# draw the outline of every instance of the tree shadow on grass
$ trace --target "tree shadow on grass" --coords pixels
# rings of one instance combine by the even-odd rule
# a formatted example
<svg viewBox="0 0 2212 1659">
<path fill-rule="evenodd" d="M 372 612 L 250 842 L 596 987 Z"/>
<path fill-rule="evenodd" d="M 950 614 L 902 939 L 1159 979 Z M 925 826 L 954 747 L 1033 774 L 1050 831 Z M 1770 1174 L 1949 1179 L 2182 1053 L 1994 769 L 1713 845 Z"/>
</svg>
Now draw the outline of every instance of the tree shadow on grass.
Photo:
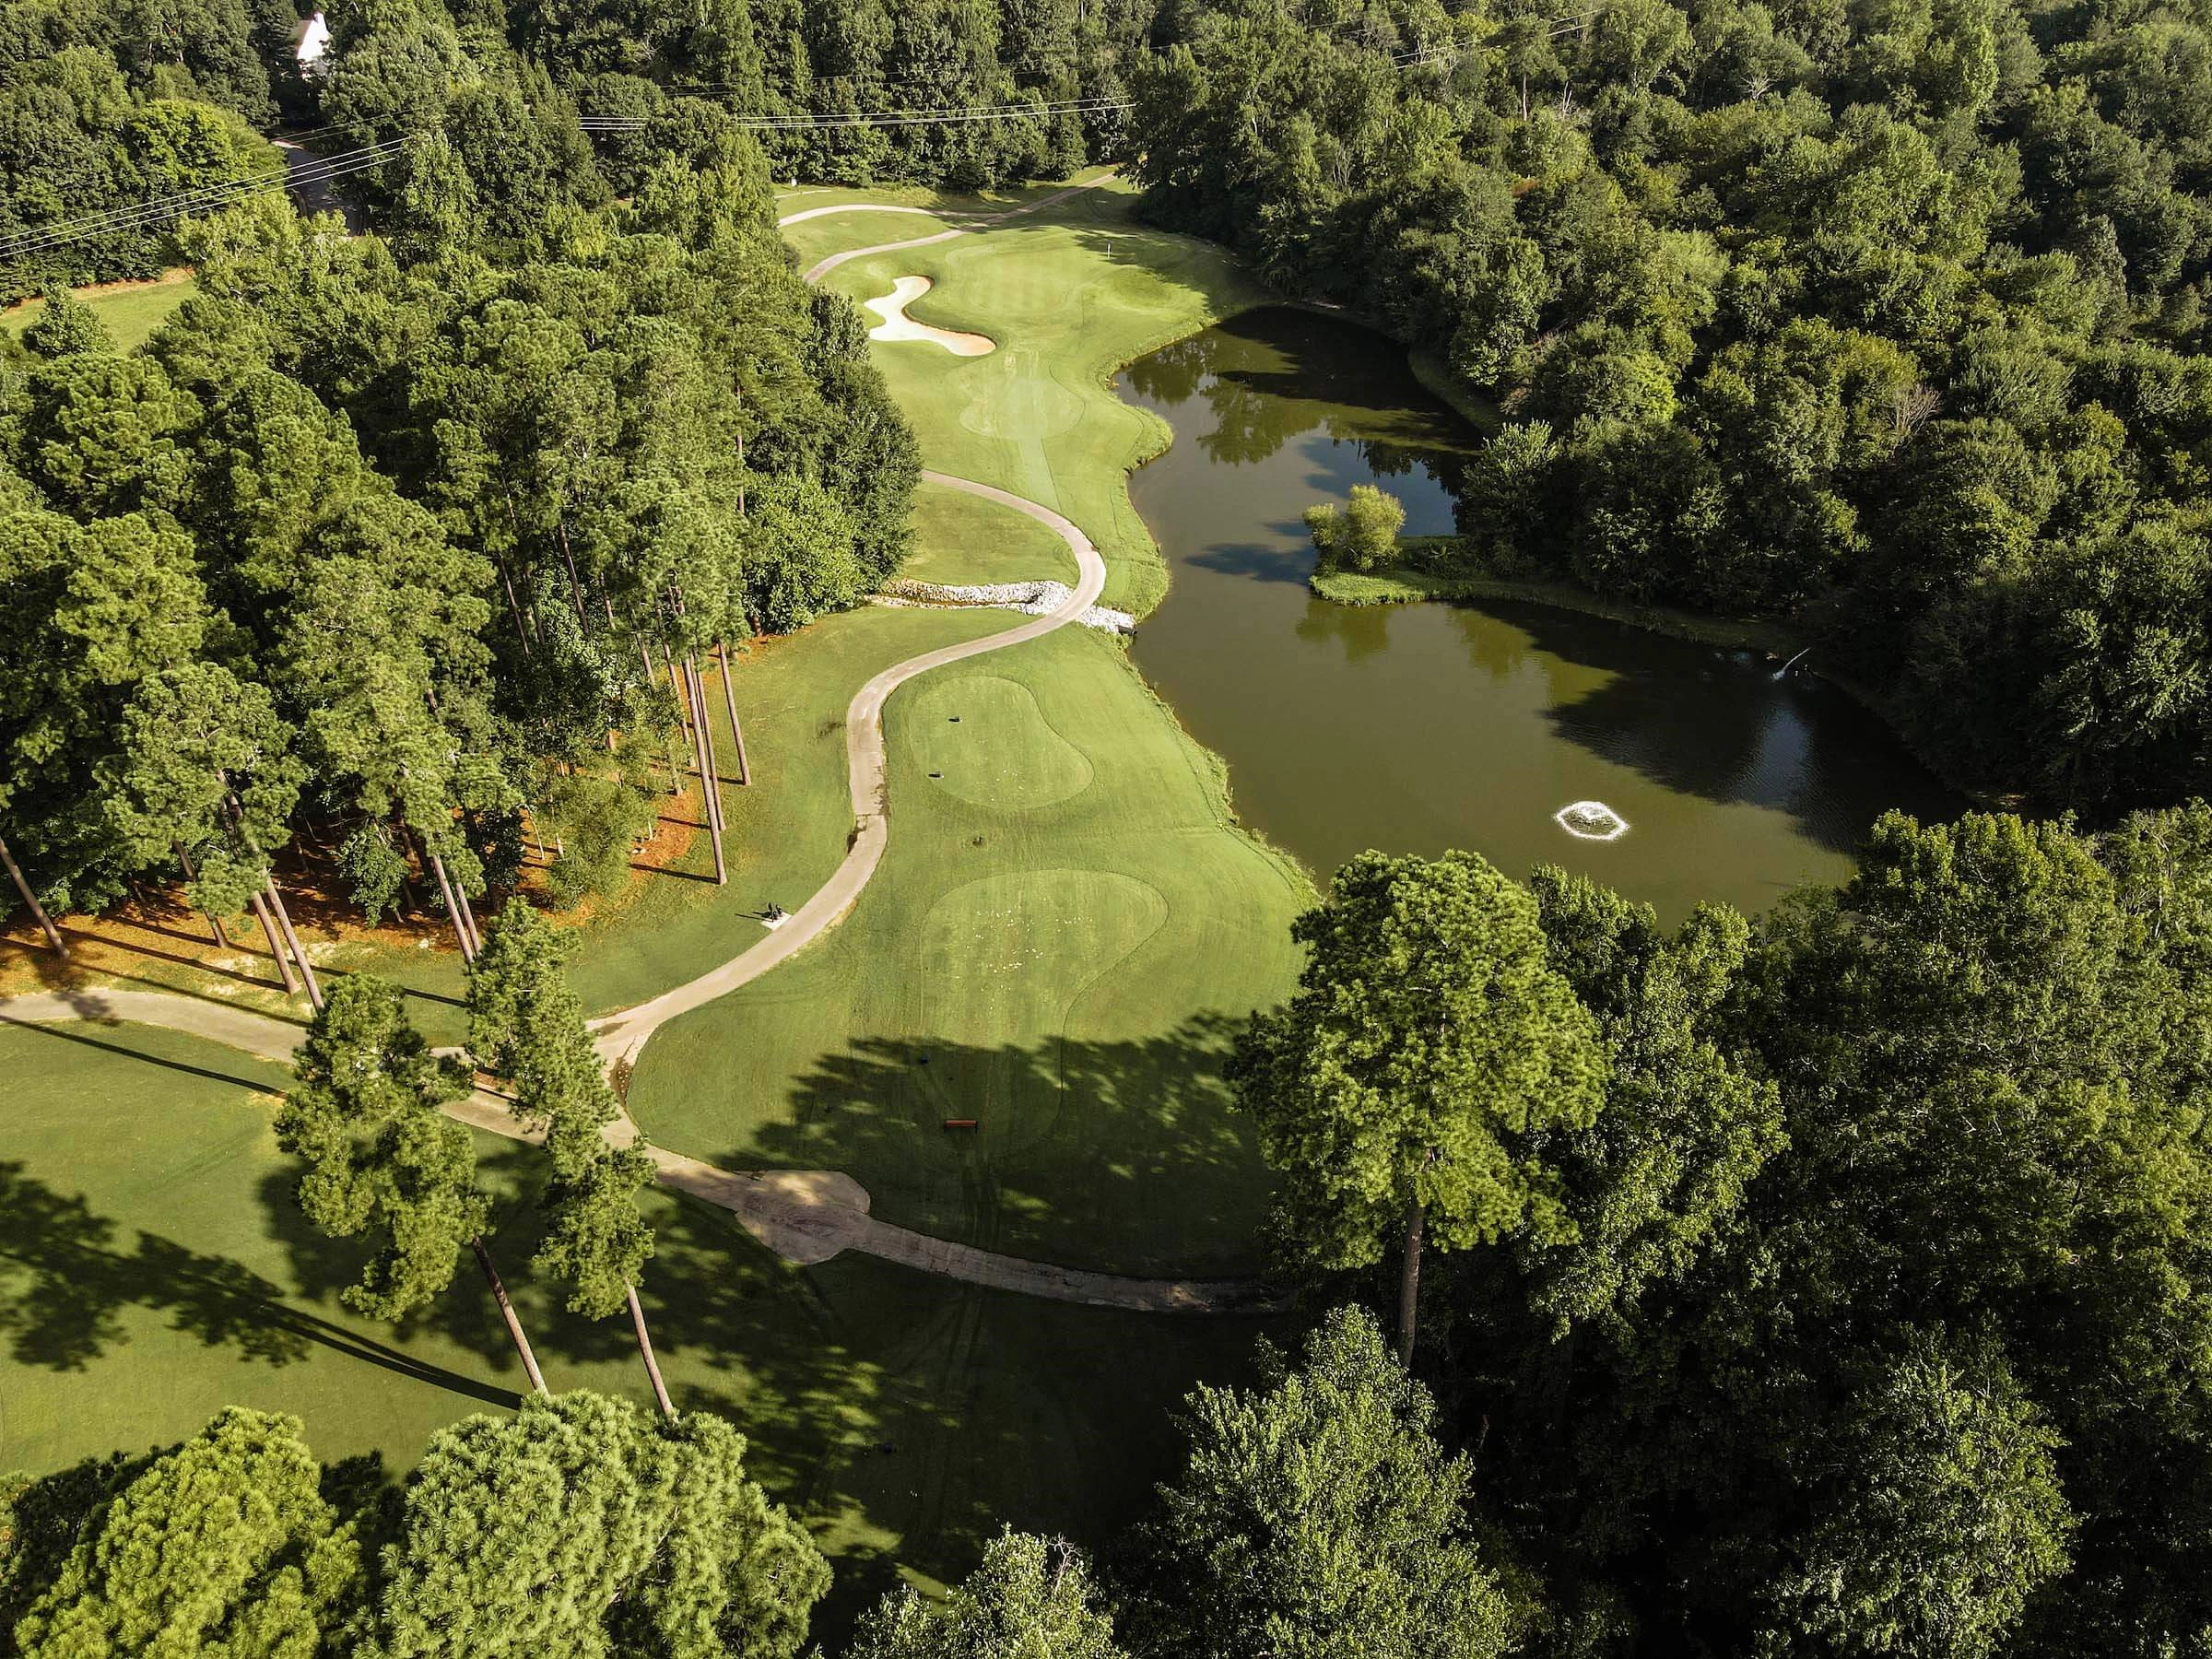
<svg viewBox="0 0 2212 1659">
<path fill-rule="evenodd" d="M 876 1215 L 923 1231 L 1033 1259 L 1143 1275 L 1208 1276 L 1253 1272 L 1258 1265 L 1254 1238 L 1270 1187 L 1248 1125 L 1233 1114 L 1218 1069 L 1241 1020 L 1205 1012 L 1158 1036 L 1113 1042 L 1070 1038 L 979 1046 L 935 1038 L 863 1038 L 820 1058 L 791 1086 L 787 1112 L 714 1159 L 724 1166 L 843 1170 L 869 1189 Z"/>
<path fill-rule="evenodd" d="M 134 1060 L 155 1065 L 176 1072 L 239 1088 L 251 1093 L 268 1093 L 269 1082 L 237 1076 L 157 1054 L 141 1048 L 88 1035 L 81 1029 L 83 1021 L 68 1024 L 13 1020 L 0 1014 L 0 1024 Z"/>
<path fill-rule="evenodd" d="M 722 1209 L 657 1189 L 640 1200 L 657 1243 L 639 1287 L 658 1357 L 679 1410 L 721 1415 L 747 1434 L 749 1473 L 822 1535 L 836 1555 L 836 1583 L 815 1631 L 834 1645 L 909 1567 L 948 1581 L 967 1573 L 1003 1522 L 1104 1545 L 1136 1512 L 1174 1455 L 1167 1409 L 1196 1381 L 1234 1375 L 1249 1351 L 1256 1322 L 1122 1313 L 985 1290 L 853 1253 L 806 1268 L 778 1259 Z M 500 1201 L 490 1245 L 551 1388 L 612 1388 L 647 1404 L 646 1383 L 626 1318 L 592 1323 L 565 1311 L 563 1288 L 532 1265 L 541 1235 L 533 1203 L 541 1153 L 522 1147 L 485 1149 L 478 1167 Z M 513 1357 L 481 1281 L 464 1262 L 449 1292 L 393 1331 L 395 1344 L 439 1336 L 469 1351 L 492 1373 L 513 1375 Z M 333 1296 L 358 1275 L 362 1253 L 353 1241 L 323 1240 L 299 1219 L 288 1171 L 265 1179 L 262 1194 L 305 1295 Z"/>
<path fill-rule="evenodd" d="M 123 1315 L 135 1307 L 165 1313 L 171 1328 L 207 1346 L 229 1349 L 248 1362 L 279 1367 L 303 1360 L 319 1347 L 490 1403 L 512 1404 L 513 1394 L 424 1362 L 300 1309 L 288 1300 L 282 1288 L 232 1259 L 203 1253 L 141 1230 L 128 1245 L 115 1222 L 94 1212 L 82 1197 L 65 1196 L 28 1173 L 21 1161 L 0 1162 L 0 1331 L 16 1362 L 41 1369 L 76 1372 L 129 1339 Z"/>
</svg>

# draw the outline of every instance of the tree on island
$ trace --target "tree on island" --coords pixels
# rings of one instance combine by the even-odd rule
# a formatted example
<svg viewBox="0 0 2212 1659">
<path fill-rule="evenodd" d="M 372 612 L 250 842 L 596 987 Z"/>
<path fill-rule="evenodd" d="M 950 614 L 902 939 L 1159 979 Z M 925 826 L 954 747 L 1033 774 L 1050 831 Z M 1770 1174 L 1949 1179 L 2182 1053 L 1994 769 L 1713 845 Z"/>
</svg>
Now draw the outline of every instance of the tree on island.
<svg viewBox="0 0 2212 1659">
<path fill-rule="evenodd" d="M 444 1115 L 442 1106 L 468 1096 L 472 1081 L 464 1065 L 435 1056 L 407 1018 L 399 990 L 370 975 L 355 974 L 334 983 L 293 1064 L 298 1083 L 275 1123 L 279 1147 L 306 1161 L 297 1197 L 310 1222 L 333 1238 L 368 1233 L 376 1246 L 359 1281 L 343 1293 L 348 1304 L 374 1317 L 394 1321 L 433 1300 L 450 1285 L 463 1244 L 471 1249 L 484 1273 L 533 1390 L 547 1393 L 537 1363 L 482 1236 L 491 1206 L 477 1183 L 475 1146 L 469 1129 Z"/>
<path fill-rule="evenodd" d="M 1405 509 L 1398 500 L 1374 485 L 1354 485 L 1344 507 L 1324 502 L 1307 509 L 1302 518 L 1311 534 L 1317 556 L 1317 568 L 1322 574 L 1344 570 L 1362 573 L 1395 562 L 1398 535 L 1406 520 Z"/>
<path fill-rule="evenodd" d="M 540 1197 L 547 1233 L 534 1264 L 569 1284 L 571 1310 L 598 1320 L 626 1309 L 661 1412 L 676 1414 L 655 1359 L 636 1287 L 654 1247 L 652 1233 L 637 1211 L 636 1194 L 654 1179 L 653 1160 L 637 1146 L 614 1147 L 604 1133 L 621 1115 L 577 996 L 565 973 L 566 943 L 526 900 L 510 898 L 484 949 L 468 969 L 471 1051 L 485 1068 L 512 1085 L 513 1115 L 541 1132 L 555 1173 Z"/>
<path fill-rule="evenodd" d="M 1533 1156 L 1533 1136 L 1593 1122 L 1601 1104 L 1606 1068 L 1594 1021 L 1549 963 L 1534 897 L 1475 853 L 1453 852 L 1434 862 L 1368 852 L 1338 870 L 1329 899 L 1293 924 L 1293 938 L 1310 949 L 1298 993 L 1280 1010 L 1253 1017 L 1226 1070 L 1239 1108 L 1257 1119 L 1265 1157 L 1284 1177 L 1277 1222 L 1291 1246 L 1324 1270 L 1362 1269 L 1380 1262 L 1393 1239 L 1401 1242 L 1400 1353 L 1411 1359 L 1424 1236 L 1447 1251 L 1524 1234 L 1539 1241 L 1571 1236 L 1554 1171 Z"/>
</svg>

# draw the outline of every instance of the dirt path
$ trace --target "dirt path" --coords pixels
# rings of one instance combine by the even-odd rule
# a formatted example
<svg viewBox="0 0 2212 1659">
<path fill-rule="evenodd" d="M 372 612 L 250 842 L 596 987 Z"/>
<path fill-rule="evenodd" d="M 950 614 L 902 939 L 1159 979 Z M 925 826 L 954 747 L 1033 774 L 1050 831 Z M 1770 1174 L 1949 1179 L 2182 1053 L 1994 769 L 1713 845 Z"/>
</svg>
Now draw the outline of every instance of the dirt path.
<svg viewBox="0 0 2212 1659">
<path fill-rule="evenodd" d="M 1256 1281 L 1138 1278 L 1066 1267 L 983 1251 L 885 1222 L 869 1214 L 870 1195 L 853 1177 L 838 1171 L 731 1171 L 647 1144 L 661 1183 L 730 1211 L 755 1238 L 790 1261 L 811 1265 L 850 1249 L 960 1281 L 1072 1302 L 1150 1312 L 1262 1312 L 1284 1306 L 1282 1295 Z M 736 957 L 682 986 L 593 1023 L 600 1053 L 610 1067 L 635 1059 L 660 1025 L 750 982 L 833 927 L 851 909 L 880 864 L 888 838 L 888 776 L 882 712 L 892 690 L 932 669 L 1034 639 L 1078 620 L 1104 591 L 1104 560 L 1083 530 L 1052 509 L 992 486 L 925 470 L 927 481 L 1011 507 L 1053 529 L 1075 555 L 1080 578 L 1065 601 L 1050 612 L 1000 632 L 924 653 L 877 673 L 851 700 L 846 717 L 849 782 L 856 829 L 848 855 L 833 875 L 784 924 Z M 128 1021 L 185 1032 L 279 1063 L 288 1062 L 304 1032 L 300 1026 L 209 1001 L 163 993 L 86 989 L 0 998 L 0 1022 Z M 510 1138 L 533 1142 L 540 1136 L 514 1118 L 504 1097 L 482 1088 L 447 1109 L 454 1118 Z M 964 227 L 923 239 L 850 251 L 821 263 L 806 274 L 809 282 L 852 258 L 968 233 Z M 1032 211 L 1103 182 L 1109 173 L 1006 212 L 976 218 L 978 226 Z M 848 203 L 787 216 L 780 225 L 835 213 L 929 211 Z M 620 1146 L 639 1140 L 636 1124 L 625 1115 L 607 1133 Z"/>
</svg>

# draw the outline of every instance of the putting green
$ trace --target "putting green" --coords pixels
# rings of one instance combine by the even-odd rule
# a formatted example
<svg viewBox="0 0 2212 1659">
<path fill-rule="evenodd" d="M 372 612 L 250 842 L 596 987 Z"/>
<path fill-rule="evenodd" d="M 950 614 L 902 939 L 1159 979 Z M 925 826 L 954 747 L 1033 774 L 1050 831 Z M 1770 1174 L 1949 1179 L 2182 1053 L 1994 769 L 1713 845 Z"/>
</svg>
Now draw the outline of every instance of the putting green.
<svg viewBox="0 0 2212 1659">
<path fill-rule="evenodd" d="M 912 757 L 939 789 L 976 806 L 1016 812 L 1053 805 L 1088 788 L 1096 775 L 1088 759 L 1045 721 L 1031 692 L 1018 681 L 987 674 L 923 681 L 902 722 Z"/>
</svg>

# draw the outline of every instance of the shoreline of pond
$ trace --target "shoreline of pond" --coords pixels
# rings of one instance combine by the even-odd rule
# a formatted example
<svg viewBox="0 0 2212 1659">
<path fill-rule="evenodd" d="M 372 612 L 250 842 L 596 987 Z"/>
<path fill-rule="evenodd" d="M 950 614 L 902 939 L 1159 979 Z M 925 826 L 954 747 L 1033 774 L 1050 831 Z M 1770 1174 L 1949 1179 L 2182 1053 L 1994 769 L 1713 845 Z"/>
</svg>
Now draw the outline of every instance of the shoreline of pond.
<svg viewBox="0 0 2212 1659">
<path fill-rule="evenodd" d="M 1816 642 L 1782 621 L 1728 617 L 1608 599 L 1564 582 L 1475 575 L 1439 577 L 1404 566 L 1367 575 L 1314 573 L 1308 589 L 1324 602 L 1349 607 L 1433 603 L 1478 606 L 1486 600 L 1543 606 L 1695 643 L 1765 652 L 1786 663 Z M 1285 296 L 1272 303 L 1357 324 L 1404 350 L 1409 369 L 1422 387 L 1477 430 L 1489 434 L 1501 419 L 1498 404 L 1489 394 L 1456 374 L 1435 349 L 1409 343 L 1383 319 L 1350 306 L 1299 296 Z M 1966 782 L 1925 751 L 1906 729 L 1893 701 L 1855 677 L 1809 666 L 1805 671 L 1839 689 L 1879 720 L 1911 758 L 1949 789 L 1983 811 L 2020 812 L 2029 805 L 2022 796 L 1994 794 Z M 1408 543 L 1442 541 L 1449 537 L 1408 537 Z"/>
<path fill-rule="evenodd" d="M 1488 601 L 1530 605 L 1604 620 L 1673 639 L 1726 649 L 1757 651 L 1785 665 L 1818 643 L 1783 621 L 1733 618 L 1606 598 L 1558 580 L 1521 579 L 1469 574 L 1441 577 L 1402 565 L 1372 573 L 1315 572 L 1306 585 L 1316 599 L 1350 609 L 1430 604 L 1480 606 Z M 1913 759 L 1949 790 L 1985 812 L 2020 812 L 2027 805 L 2021 797 L 1994 795 L 1961 780 L 1922 748 L 1897 716 L 1893 701 L 1855 677 L 1809 664 L 1798 670 L 1839 689 L 1877 718 Z M 1406 542 L 1444 541 L 1449 537 L 1416 537 Z"/>
</svg>

